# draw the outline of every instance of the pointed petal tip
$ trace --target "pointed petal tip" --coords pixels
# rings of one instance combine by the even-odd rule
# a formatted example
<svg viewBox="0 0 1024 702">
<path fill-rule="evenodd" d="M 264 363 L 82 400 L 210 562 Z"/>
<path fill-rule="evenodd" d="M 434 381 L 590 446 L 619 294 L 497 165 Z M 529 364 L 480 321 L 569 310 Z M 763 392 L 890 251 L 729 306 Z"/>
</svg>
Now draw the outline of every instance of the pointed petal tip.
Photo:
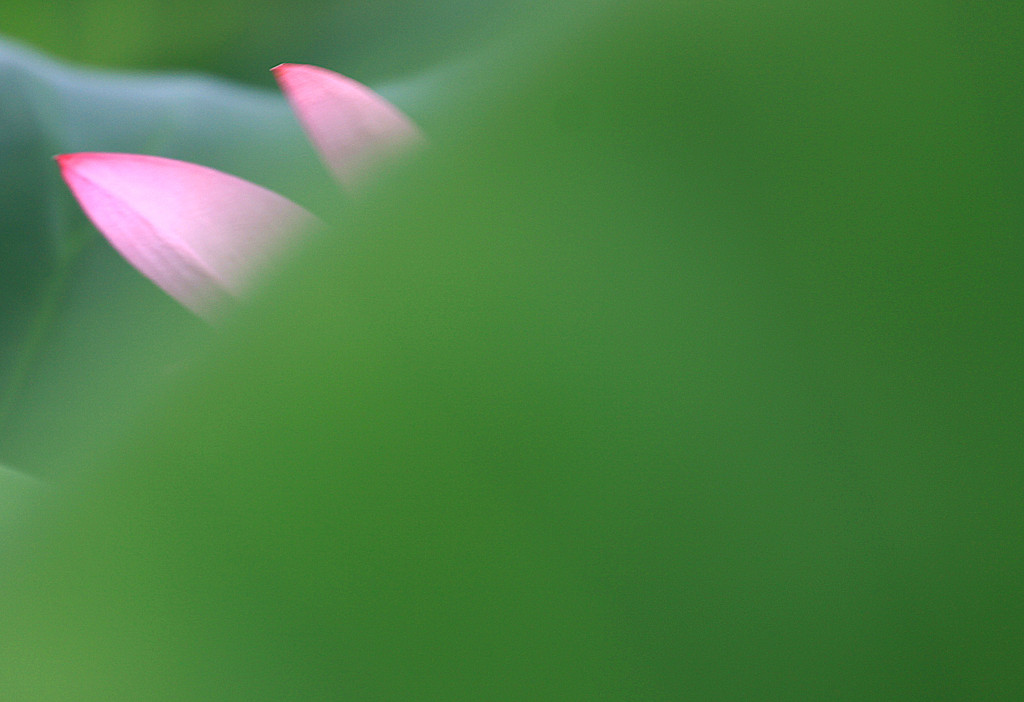
<svg viewBox="0 0 1024 702">
<path fill-rule="evenodd" d="M 62 171 L 74 165 L 75 161 L 79 160 L 83 154 L 79 153 L 63 153 L 61 154 L 57 154 L 52 157 L 57 163 L 62 170 Z"/>
<path fill-rule="evenodd" d="M 62 176 L 71 186 L 70 178 L 87 168 L 91 164 L 96 162 L 96 158 L 99 154 L 88 152 L 75 152 L 73 153 L 64 153 L 53 156 L 60 170 Z"/>
<path fill-rule="evenodd" d="M 125 153 L 111 152 L 74 152 L 55 155 L 53 158 L 63 170 L 85 167 L 105 162 L 116 162 L 118 161 L 129 162 L 138 158 L 138 155 Z M 141 157 L 144 158 L 159 158 L 157 157 Z"/>
<path fill-rule="evenodd" d="M 309 64 L 291 63 L 286 62 L 274 66 L 271 71 L 282 90 L 287 91 L 288 85 L 304 79 L 329 79 L 333 77 L 342 78 L 346 80 L 352 80 L 330 70 Z"/>
<path fill-rule="evenodd" d="M 305 64 L 285 62 L 276 66 L 271 69 L 275 74 L 286 74 L 296 72 L 300 72 L 319 73 L 331 75 L 341 76 L 341 75 L 327 69 L 309 64 Z"/>
</svg>

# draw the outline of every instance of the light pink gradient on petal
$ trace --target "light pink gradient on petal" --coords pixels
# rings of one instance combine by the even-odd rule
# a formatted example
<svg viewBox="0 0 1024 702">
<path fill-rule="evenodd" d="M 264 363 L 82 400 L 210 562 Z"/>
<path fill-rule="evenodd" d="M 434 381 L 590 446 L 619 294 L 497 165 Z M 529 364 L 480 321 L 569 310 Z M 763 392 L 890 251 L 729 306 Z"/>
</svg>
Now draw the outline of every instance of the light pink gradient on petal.
<svg viewBox="0 0 1024 702">
<path fill-rule="evenodd" d="M 420 131 L 403 113 L 367 87 L 351 79 L 323 68 L 297 64 L 282 64 L 273 69 L 275 77 L 310 139 L 340 183 L 349 188 L 355 186 L 373 163 L 422 140 Z"/>
<path fill-rule="evenodd" d="M 258 268 L 280 251 L 296 232 L 317 222 L 314 216 L 284 197 L 249 182 L 213 169 L 162 157 L 116 153 L 74 153 L 56 157 L 65 180 L 92 222 L 127 260 L 169 294 L 200 315 L 209 317 L 223 298 L 244 293 Z"/>
</svg>

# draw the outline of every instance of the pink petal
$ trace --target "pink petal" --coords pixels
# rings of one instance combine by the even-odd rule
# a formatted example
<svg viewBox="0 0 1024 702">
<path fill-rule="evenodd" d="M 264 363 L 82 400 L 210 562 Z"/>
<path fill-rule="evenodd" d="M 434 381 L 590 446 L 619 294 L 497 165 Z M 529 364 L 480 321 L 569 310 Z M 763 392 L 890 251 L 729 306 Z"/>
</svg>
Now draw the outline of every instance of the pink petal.
<svg viewBox="0 0 1024 702">
<path fill-rule="evenodd" d="M 257 269 L 282 248 L 296 231 L 316 221 L 310 213 L 284 197 L 242 179 L 203 166 L 155 156 L 114 153 L 74 153 L 56 157 L 65 180 L 92 222 L 125 258 L 160 287 L 195 312 L 208 317 L 225 295 L 243 294 Z"/>
<path fill-rule="evenodd" d="M 419 129 L 396 108 L 364 85 L 334 72 L 313 65 L 283 64 L 273 69 L 278 82 L 309 137 L 339 182 L 348 188 L 354 185 L 373 162 L 396 152 L 421 140 Z"/>
</svg>

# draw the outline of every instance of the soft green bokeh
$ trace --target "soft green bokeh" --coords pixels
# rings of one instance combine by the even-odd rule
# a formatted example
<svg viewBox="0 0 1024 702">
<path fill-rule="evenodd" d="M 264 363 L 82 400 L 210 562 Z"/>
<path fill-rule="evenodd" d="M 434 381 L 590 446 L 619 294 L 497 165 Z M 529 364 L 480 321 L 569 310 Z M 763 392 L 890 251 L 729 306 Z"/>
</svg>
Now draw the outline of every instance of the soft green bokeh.
<svg viewBox="0 0 1024 702">
<path fill-rule="evenodd" d="M 115 442 L 57 485 L 3 557 L 0 688 L 11 700 L 554 699 L 1017 700 L 1024 694 L 1021 519 L 1022 175 L 1019 89 L 1021 11 L 1008 4 L 632 3 L 558 5 L 574 23 L 537 20 L 482 55 L 443 94 L 459 101 L 436 106 L 432 149 L 340 217 L 335 235 L 317 241 L 197 355 Z"/>
<path fill-rule="evenodd" d="M 270 86 L 269 68 L 284 61 L 323 64 L 367 82 L 392 81 L 447 61 L 458 60 L 497 35 L 518 15 L 547 11 L 534 0 L 512 4 L 483 0 L 452 0 L 442 3 L 413 0 L 253 0 L 242 4 L 231 0 L 137 0 L 130 2 L 95 0 L 55 3 L 43 0 L 6 0 L 0 8 L 0 33 L 27 41 L 55 55 L 96 66 L 120 68 L 161 68 L 202 70 Z"/>
</svg>

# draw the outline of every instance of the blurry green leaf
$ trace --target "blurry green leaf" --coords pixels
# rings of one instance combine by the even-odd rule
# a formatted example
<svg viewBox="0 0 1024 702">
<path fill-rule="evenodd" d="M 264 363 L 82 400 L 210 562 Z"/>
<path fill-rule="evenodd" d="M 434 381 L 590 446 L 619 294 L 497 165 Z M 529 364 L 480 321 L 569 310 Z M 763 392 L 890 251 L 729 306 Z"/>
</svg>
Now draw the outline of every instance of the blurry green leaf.
<svg viewBox="0 0 1024 702">
<path fill-rule="evenodd" d="M 965 23 L 959 4 L 630 3 L 603 11 L 575 2 L 576 24 L 539 23 L 478 66 L 472 105 L 455 106 L 435 148 L 340 223 L 343 233 L 314 245 L 232 328 L 168 401 L 141 416 L 125 440 L 97 458 L 94 472 L 63 483 L 37 529 L 4 564 L 1 687 L 11 700 L 551 699 L 1016 700 L 1024 693 L 1021 535 L 1021 188 L 1018 85 L 1020 13 L 1008 8 Z"/>
</svg>

